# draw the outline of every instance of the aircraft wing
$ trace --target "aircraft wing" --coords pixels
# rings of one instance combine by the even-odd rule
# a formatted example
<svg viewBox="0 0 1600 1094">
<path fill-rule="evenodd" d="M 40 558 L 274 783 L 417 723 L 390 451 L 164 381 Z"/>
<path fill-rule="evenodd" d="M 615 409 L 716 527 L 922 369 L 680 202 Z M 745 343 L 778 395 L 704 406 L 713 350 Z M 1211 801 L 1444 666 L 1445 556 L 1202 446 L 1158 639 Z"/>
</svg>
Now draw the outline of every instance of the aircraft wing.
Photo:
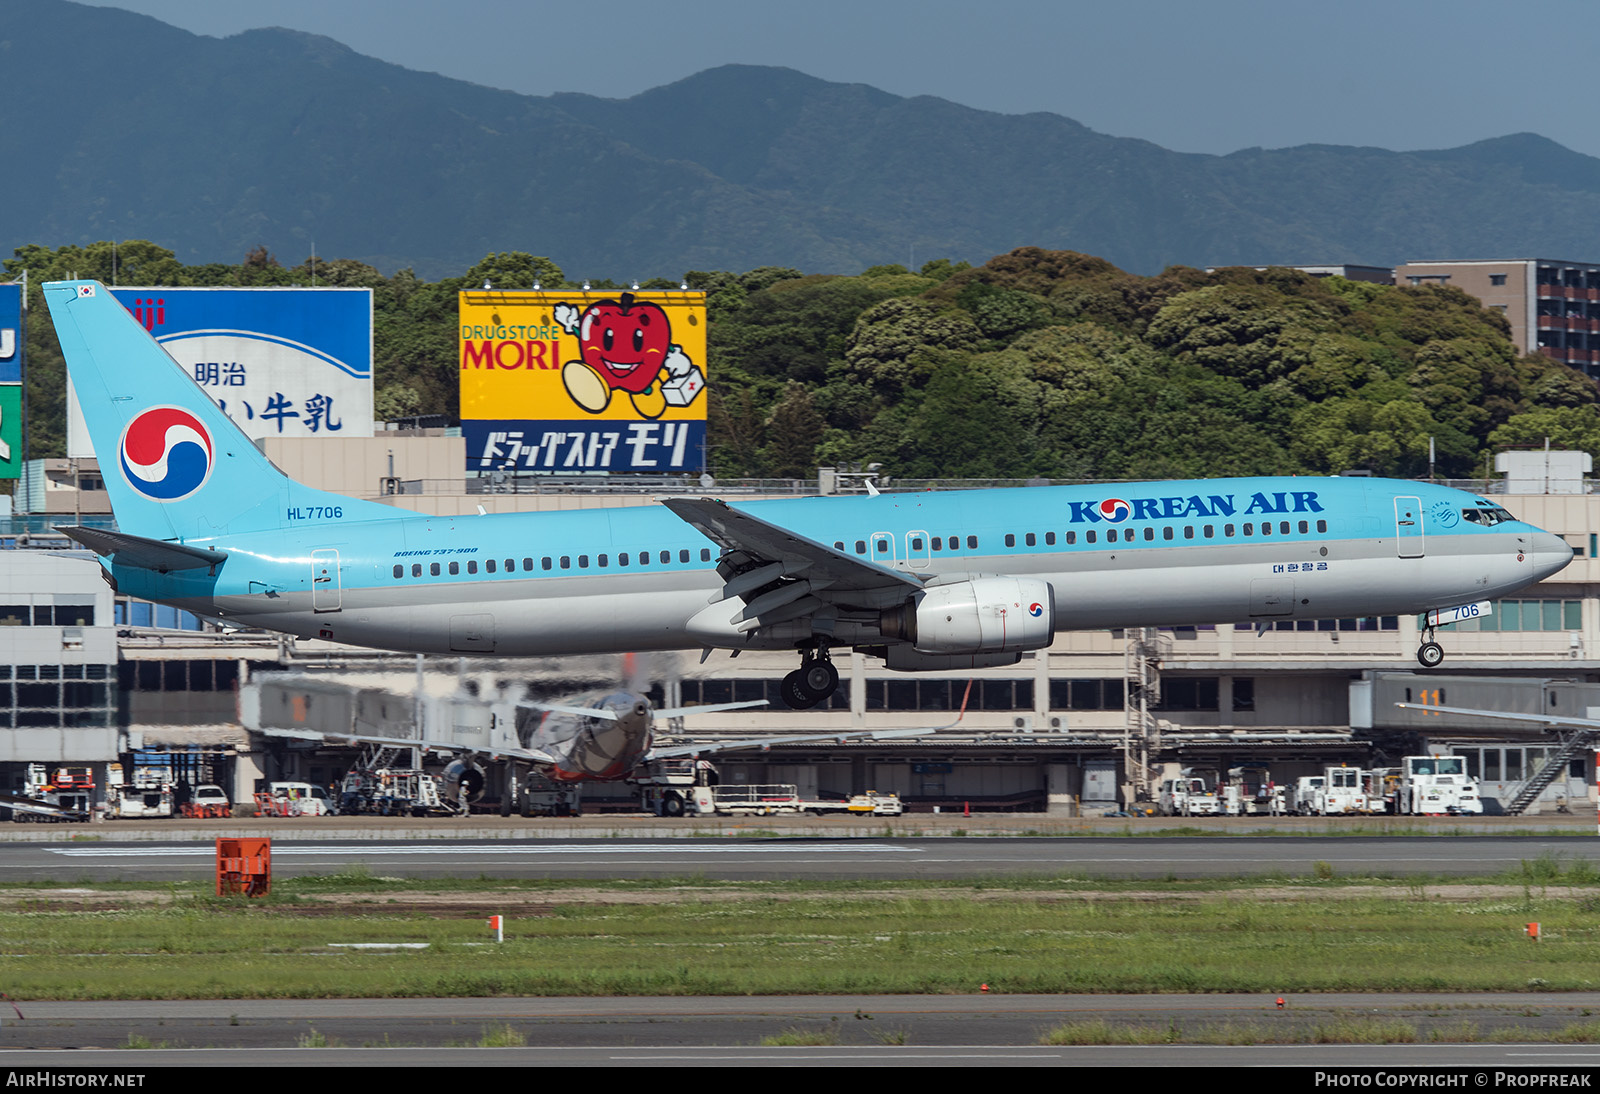
<svg viewBox="0 0 1600 1094">
<path fill-rule="evenodd" d="M 361 734 L 326 733 L 309 730 L 274 728 L 264 728 L 258 731 L 267 736 L 319 741 L 331 744 L 370 744 L 421 749 L 432 752 L 466 752 L 487 754 L 493 759 L 517 759 L 540 764 L 553 764 L 557 762 L 556 757 L 542 750 L 517 747 L 481 748 L 457 742 L 417 738 L 403 738 Z"/>
<path fill-rule="evenodd" d="M 924 736 L 937 730 L 933 727 L 849 733 L 814 734 L 783 736 L 771 736 L 734 741 L 721 741 L 701 744 L 653 748 L 646 761 L 691 758 L 729 751 L 763 749 L 776 745 L 822 741 L 843 742 L 847 740 L 889 740 Z"/>
<path fill-rule="evenodd" d="M 754 562 L 779 564 L 782 568 L 773 576 L 803 576 L 817 585 L 824 582 L 830 591 L 874 590 L 900 586 L 902 593 L 922 589 L 922 582 L 906 573 L 841 551 L 734 508 L 723 501 L 710 498 L 671 498 L 661 501 L 667 508 L 719 545 L 725 553 L 742 551 Z"/>
<path fill-rule="evenodd" d="M 0 807 L 52 817 L 80 817 L 85 815 L 80 811 L 64 809 L 38 800 L 7 793 L 0 793 Z"/>
</svg>

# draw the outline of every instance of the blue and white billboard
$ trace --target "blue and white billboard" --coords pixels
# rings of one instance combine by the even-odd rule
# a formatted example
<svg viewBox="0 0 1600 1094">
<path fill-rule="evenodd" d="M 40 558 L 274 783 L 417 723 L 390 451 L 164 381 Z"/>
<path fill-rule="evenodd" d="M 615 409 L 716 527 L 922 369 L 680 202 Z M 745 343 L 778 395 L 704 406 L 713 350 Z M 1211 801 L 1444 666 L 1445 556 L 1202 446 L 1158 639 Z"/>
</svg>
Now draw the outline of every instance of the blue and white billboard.
<svg viewBox="0 0 1600 1094">
<path fill-rule="evenodd" d="M 15 384 L 21 382 L 22 339 L 21 315 L 22 311 L 22 284 L 13 282 L 0 284 L 0 384 Z"/>
<path fill-rule="evenodd" d="M 372 437 L 373 431 L 372 293 L 369 289 L 317 288 L 118 288 L 110 291 L 251 438 L 290 436 Z M 81 458 L 94 455 L 74 396 L 69 399 L 68 456 Z"/>
</svg>

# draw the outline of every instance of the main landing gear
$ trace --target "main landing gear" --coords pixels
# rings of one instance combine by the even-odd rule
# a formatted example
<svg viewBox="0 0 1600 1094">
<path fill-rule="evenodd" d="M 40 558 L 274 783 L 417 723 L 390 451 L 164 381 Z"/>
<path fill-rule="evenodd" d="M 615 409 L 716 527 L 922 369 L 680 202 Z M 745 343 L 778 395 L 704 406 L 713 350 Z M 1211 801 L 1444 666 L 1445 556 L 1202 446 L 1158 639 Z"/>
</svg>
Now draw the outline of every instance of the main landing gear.
<svg viewBox="0 0 1600 1094">
<path fill-rule="evenodd" d="M 826 640 L 820 638 L 802 649 L 801 667 L 785 676 L 781 688 L 782 697 L 790 708 L 798 710 L 809 709 L 827 700 L 836 689 L 839 681 L 839 674 L 829 658 Z"/>
<path fill-rule="evenodd" d="M 1424 641 L 1417 651 L 1417 660 L 1423 667 L 1431 669 L 1439 666 L 1444 659 L 1445 654 L 1441 645 L 1434 640 L 1435 630 L 1434 626 L 1427 626 L 1424 632 Z"/>
</svg>

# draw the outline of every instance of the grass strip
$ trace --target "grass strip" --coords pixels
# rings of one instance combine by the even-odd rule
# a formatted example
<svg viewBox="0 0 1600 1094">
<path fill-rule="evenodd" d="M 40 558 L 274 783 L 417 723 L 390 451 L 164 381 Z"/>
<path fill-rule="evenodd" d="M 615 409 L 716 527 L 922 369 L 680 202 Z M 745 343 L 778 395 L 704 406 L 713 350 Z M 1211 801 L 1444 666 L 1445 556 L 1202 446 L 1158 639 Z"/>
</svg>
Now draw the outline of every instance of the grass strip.
<svg viewBox="0 0 1600 1094">
<path fill-rule="evenodd" d="M 518 995 L 666 995 L 966 993 L 986 982 L 997 993 L 1074 993 L 1596 990 L 1600 985 L 1600 902 L 1588 884 L 1589 864 L 1544 857 L 1502 876 L 1487 895 L 1445 901 L 1428 879 L 1402 886 L 1309 876 L 1290 883 L 1092 883 L 1077 879 L 1038 879 L 1013 889 L 982 885 L 751 883 L 606 884 L 485 882 L 446 889 L 365 874 L 296 880 L 267 901 L 223 900 L 171 890 L 155 905 L 115 886 L 95 889 L 94 910 L 65 909 L 46 890 L 0 890 L 0 986 L 15 999 L 428 997 Z M 429 888 L 461 896 L 434 909 L 405 899 Z M 426 943 L 416 950 L 334 949 L 332 943 Z M 507 912 L 506 942 L 493 946 L 483 918 Z M 1530 942 L 1522 928 L 1541 921 L 1543 941 Z"/>
</svg>

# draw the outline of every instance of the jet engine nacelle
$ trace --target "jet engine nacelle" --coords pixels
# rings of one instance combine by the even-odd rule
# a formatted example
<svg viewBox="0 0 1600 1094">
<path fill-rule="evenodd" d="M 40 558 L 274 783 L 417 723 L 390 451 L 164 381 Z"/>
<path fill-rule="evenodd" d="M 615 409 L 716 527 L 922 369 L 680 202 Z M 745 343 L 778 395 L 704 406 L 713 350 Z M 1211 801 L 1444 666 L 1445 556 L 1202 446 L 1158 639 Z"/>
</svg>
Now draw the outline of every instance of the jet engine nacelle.
<svg viewBox="0 0 1600 1094">
<path fill-rule="evenodd" d="M 455 759 L 445 769 L 442 777 L 443 787 L 442 794 L 446 801 L 453 804 L 463 801 L 474 802 L 481 797 L 485 787 L 486 779 L 483 769 L 467 759 Z"/>
<path fill-rule="evenodd" d="M 882 612 L 879 626 L 885 637 L 907 640 L 916 650 L 931 654 L 1003 653 L 1044 648 L 1051 644 L 1056 629 L 1053 591 L 1049 583 L 1038 579 L 999 576 L 978 578 L 925 588 L 899 608 Z"/>
</svg>

